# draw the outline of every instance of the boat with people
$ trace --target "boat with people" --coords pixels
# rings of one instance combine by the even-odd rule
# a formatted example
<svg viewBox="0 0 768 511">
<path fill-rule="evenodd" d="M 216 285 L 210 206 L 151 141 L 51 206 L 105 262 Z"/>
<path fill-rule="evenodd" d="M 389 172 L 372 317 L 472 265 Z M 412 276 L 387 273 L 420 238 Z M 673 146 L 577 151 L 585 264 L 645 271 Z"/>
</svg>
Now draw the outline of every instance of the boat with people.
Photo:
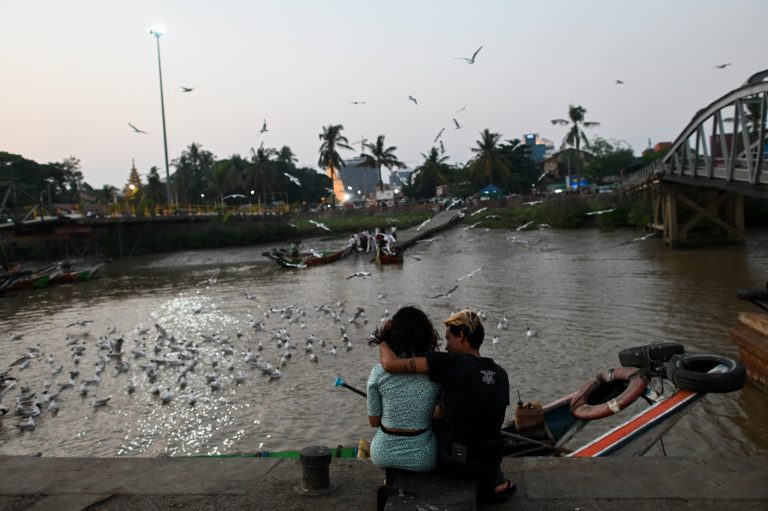
<svg viewBox="0 0 768 511">
<path fill-rule="evenodd" d="M 518 399 L 514 418 L 503 426 L 501 433 L 504 440 L 504 457 L 542 456 L 575 457 L 642 456 L 708 393 L 725 393 L 740 390 L 746 384 L 746 370 L 739 361 L 715 354 L 688 354 L 680 343 L 658 343 L 624 350 L 619 353 L 620 367 L 607 370 L 588 380 L 581 388 L 546 405 L 536 402 L 525 403 Z M 611 429 L 580 446 L 571 449 L 565 446 L 575 435 L 590 423 L 611 417 L 623 411 L 639 400 L 649 405 Z M 299 451 L 259 451 L 249 456 L 291 458 L 299 456 Z M 335 457 L 360 457 L 362 447 L 339 447 L 334 452 Z M 365 392 L 348 384 L 340 377 L 336 377 L 335 387 L 345 388 L 365 397 Z"/>
<path fill-rule="evenodd" d="M 403 254 L 404 250 L 399 247 L 394 247 L 391 252 L 385 250 L 377 247 L 375 260 L 377 264 L 385 265 L 388 264 L 403 264 Z"/>
<path fill-rule="evenodd" d="M 263 252 L 262 255 L 273 260 L 282 267 L 289 268 L 302 268 L 333 263 L 350 255 L 353 250 L 353 246 L 349 245 L 342 249 L 329 251 L 320 251 L 312 250 L 300 252 L 296 250 L 282 248 L 272 249 L 271 251 Z"/>
</svg>

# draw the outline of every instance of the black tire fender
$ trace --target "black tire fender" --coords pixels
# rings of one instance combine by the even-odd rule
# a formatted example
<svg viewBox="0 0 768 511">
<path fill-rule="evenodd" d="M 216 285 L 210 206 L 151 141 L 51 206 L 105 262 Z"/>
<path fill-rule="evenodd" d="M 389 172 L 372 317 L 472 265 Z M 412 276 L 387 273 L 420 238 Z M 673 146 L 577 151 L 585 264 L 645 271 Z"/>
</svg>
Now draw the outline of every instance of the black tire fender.
<svg viewBox="0 0 768 511">
<path fill-rule="evenodd" d="M 705 393 L 723 393 L 732 392 L 740 389 L 745 385 L 747 377 L 746 370 L 741 362 L 727 357 L 713 354 L 687 354 L 675 356 L 665 365 L 667 378 L 681 389 Z M 727 368 L 722 372 L 712 374 L 709 371 L 721 364 Z"/>
<path fill-rule="evenodd" d="M 620 364 L 624 367 L 635 367 L 646 368 L 650 362 L 654 365 L 661 365 L 670 360 L 673 356 L 683 354 L 685 350 L 682 344 L 670 342 L 663 342 L 630 348 L 623 350 L 619 353 L 619 358 Z"/>
</svg>

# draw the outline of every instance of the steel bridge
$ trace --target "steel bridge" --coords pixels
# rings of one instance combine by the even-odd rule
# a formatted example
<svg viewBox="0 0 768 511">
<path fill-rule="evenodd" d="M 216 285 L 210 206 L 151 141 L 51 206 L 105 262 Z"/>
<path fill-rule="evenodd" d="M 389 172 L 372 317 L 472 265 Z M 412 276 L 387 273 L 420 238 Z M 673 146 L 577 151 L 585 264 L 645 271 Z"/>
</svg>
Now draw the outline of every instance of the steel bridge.
<svg viewBox="0 0 768 511">
<path fill-rule="evenodd" d="M 730 92 L 698 111 L 662 157 L 623 181 L 622 188 L 624 192 L 646 192 L 651 208 L 651 227 L 662 231 L 665 243 L 674 246 L 716 241 L 742 242 L 744 238 L 744 223 L 743 196 L 768 199 L 768 173 L 764 172 L 768 150 L 766 142 L 766 112 L 768 105 L 768 69 L 753 75 L 740 87 Z"/>
</svg>

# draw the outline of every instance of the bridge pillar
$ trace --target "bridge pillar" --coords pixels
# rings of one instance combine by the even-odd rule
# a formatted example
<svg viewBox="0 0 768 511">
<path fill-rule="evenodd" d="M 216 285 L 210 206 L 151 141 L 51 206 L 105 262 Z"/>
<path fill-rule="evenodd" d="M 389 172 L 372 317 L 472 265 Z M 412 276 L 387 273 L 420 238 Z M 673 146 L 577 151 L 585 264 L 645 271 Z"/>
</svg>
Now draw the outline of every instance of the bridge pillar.
<svg viewBox="0 0 768 511">
<path fill-rule="evenodd" d="M 744 203 L 741 195 L 719 190 L 702 190 L 698 188 L 676 185 L 658 184 L 654 193 L 652 227 L 662 231 L 665 244 L 675 247 L 719 243 L 742 243 L 745 237 L 744 220 Z"/>
</svg>

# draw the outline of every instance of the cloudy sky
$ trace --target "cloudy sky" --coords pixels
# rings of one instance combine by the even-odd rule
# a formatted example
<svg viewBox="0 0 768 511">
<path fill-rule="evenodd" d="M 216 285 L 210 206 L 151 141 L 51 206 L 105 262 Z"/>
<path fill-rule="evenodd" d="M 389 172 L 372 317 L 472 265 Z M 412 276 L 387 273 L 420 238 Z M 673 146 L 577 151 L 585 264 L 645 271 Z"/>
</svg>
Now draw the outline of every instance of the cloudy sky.
<svg viewBox="0 0 768 511">
<path fill-rule="evenodd" d="M 765 38 L 768 0 L 589 0 L 525 1 L 342 0 L 218 1 L 0 0 L 0 149 L 42 162 L 57 161 L 71 155 L 80 158 L 86 181 L 97 188 L 104 184 L 123 186 L 133 159 L 142 174 L 154 165 L 164 167 L 156 46 L 146 28 L 159 23 L 168 31 L 161 41 L 169 154 L 173 160 L 193 141 L 223 159 L 235 153 L 246 155 L 262 142 L 271 147 L 291 146 L 303 165 L 316 167 L 320 133 L 324 125 L 342 124 L 350 143 L 382 134 L 409 166 L 417 166 L 441 128 L 449 162 L 466 162 L 480 131 L 488 128 L 511 140 L 532 131 L 560 143 L 567 128 L 550 125 L 550 119 L 566 117 L 569 103 L 586 107 L 587 119 L 602 123 L 589 134 L 628 142 L 638 153 L 651 143 L 674 139 L 696 111 L 743 83 L 750 74 L 768 68 Z M 473 66 L 455 57 L 468 57 L 482 45 Z M 258 134 L 265 118 L 269 132 Z M 195 87 L 192 93 L 182 93 L 181 86 Z M 134 133 L 128 122 L 148 133 Z M 463 127 L 454 129 L 454 116 Z"/>
</svg>

